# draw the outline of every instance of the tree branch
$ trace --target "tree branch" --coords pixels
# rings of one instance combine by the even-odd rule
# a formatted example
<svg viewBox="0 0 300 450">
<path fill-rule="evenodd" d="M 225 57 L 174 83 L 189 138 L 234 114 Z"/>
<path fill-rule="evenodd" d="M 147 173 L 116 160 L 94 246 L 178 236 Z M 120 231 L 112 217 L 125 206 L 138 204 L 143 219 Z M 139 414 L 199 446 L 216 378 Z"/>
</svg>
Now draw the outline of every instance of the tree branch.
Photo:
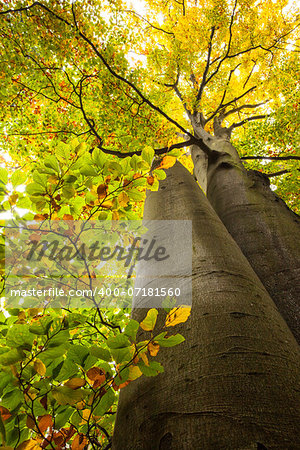
<svg viewBox="0 0 300 450">
<path fill-rule="evenodd" d="M 252 109 L 257 108 L 269 102 L 269 100 L 267 100 L 267 101 L 256 104 L 247 104 L 241 105 L 241 106 L 228 111 L 227 112 L 222 114 L 223 119 L 224 119 L 230 115 L 235 113 L 238 112 L 239 112 L 243 109 Z"/>
<path fill-rule="evenodd" d="M 284 169 L 285 170 L 276 171 L 278 172 L 269 173 L 265 173 L 263 174 L 269 178 L 278 176 L 286 174 L 291 172 L 290 170 Z"/>
<path fill-rule="evenodd" d="M 176 121 L 154 104 L 147 98 L 143 94 L 134 84 L 121 75 L 116 72 L 110 65 L 91 40 L 81 31 L 77 31 L 78 35 L 92 48 L 94 52 L 99 58 L 108 71 L 117 79 L 131 87 L 145 103 L 179 129 L 193 139 L 193 135 L 183 127 Z M 52 15 L 58 20 L 64 23 L 70 27 L 74 29 L 74 25 L 67 20 L 61 17 L 45 5 L 39 2 L 34 2 L 32 5 L 15 9 L 10 9 L 5 11 L 1 11 L 0 14 L 1 15 L 23 11 L 28 11 L 35 7 L 40 7 L 48 13 Z M 203 143 L 203 148 L 208 147 Z"/>
<path fill-rule="evenodd" d="M 249 117 L 245 119 L 240 122 L 236 123 L 234 123 L 228 128 L 233 129 L 234 129 L 243 125 L 250 121 L 258 120 L 266 118 L 270 116 L 269 114 L 261 114 L 263 115 L 258 115 Z"/>
<path fill-rule="evenodd" d="M 145 22 L 150 26 L 153 28 L 166 34 L 172 35 L 173 37 L 175 36 L 173 32 L 170 32 L 158 27 L 157 27 L 149 22 L 149 21 L 139 14 L 132 10 L 124 10 L 124 12 L 131 13 L 138 17 Z"/>
<path fill-rule="evenodd" d="M 287 160 L 300 160 L 300 156 L 262 156 L 259 155 L 255 156 L 244 156 L 239 158 L 242 160 L 263 160 L 261 159 L 268 160 L 280 161 Z"/>
<path fill-rule="evenodd" d="M 195 136 L 194 138 L 184 142 L 174 144 L 169 147 L 166 147 L 158 149 L 154 149 L 156 155 L 160 155 L 168 152 L 174 149 L 178 149 L 191 146 L 192 144 L 196 144 L 199 145 L 198 139 Z M 113 150 L 108 149 L 103 147 L 100 145 L 96 146 L 105 153 L 117 156 L 121 158 L 124 158 L 130 156 L 137 155 L 141 155 L 142 151 L 130 152 L 124 152 Z"/>
<path fill-rule="evenodd" d="M 215 29 L 214 25 L 211 30 L 211 35 L 210 35 L 208 51 L 207 60 L 203 75 L 200 87 L 196 98 L 196 99 L 198 103 L 201 99 L 204 88 L 205 87 L 207 74 L 210 66 L 210 60 L 212 48 L 212 42 L 214 35 Z"/>
</svg>

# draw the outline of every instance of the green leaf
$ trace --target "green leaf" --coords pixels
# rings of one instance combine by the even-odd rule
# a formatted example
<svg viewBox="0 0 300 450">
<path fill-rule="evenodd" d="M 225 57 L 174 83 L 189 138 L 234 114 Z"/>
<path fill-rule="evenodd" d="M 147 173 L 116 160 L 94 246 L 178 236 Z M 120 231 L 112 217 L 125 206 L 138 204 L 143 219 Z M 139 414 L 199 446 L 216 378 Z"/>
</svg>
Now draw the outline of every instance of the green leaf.
<svg viewBox="0 0 300 450">
<path fill-rule="evenodd" d="M 1 401 L 1 405 L 7 408 L 11 411 L 12 411 L 18 407 L 24 400 L 23 394 L 19 388 L 15 389 L 15 388 L 11 389 L 10 390 L 10 391 L 4 394 Z"/>
<path fill-rule="evenodd" d="M 123 334 L 120 334 L 116 336 L 108 339 L 106 342 L 107 346 L 112 349 L 118 349 L 128 347 L 130 346 L 130 343 L 127 337 Z"/>
<path fill-rule="evenodd" d="M 82 400 L 90 391 L 87 389 L 80 389 L 74 390 L 66 386 L 57 386 L 59 387 L 54 387 L 52 390 L 52 394 L 58 404 L 63 405 L 68 405 L 66 404 L 73 405 Z"/>
<path fill-rule="evenodd" d="M 108 158 L 106 154 L 99 149 L 97 148 L 93 150 L 92 155 L 92 159 L 99 168 L 103 168 L 107 159 Z"/>
<path fill-rule="evenodd" d="M 80 172 L 81 174 L 87 176 L 97 176 L 98 174 L 95 168 L 86 164 L 82 166 L 81 165 Z"/>
<path fill-rule="evenodd" d="M 138 170 L 138 162 L 141 160 L 139 156 L 135 155 L 133 155 L 130 162 L 130 165 L 135 172 Z"/>
<path fill-rule="evenodd" d="M 126 348 L 122 348 L 112 349 L 111 352 L 112 356 L 114 360 L 117 364 L 124 362 L 128 362 L 132 359 L 133 353 L 133 349 L 130 347 L 124 347 Z"/>
<path fill-rule="evenodd" d="M 19 170 L 14 172 L 11 177 L 11 182 L 14 188 L 15 187 L 24 184 L 27 178 L 27 175 Z"/>
<path fill-rule="evenodd" d="M 129 190 L 128 189 L 127 193 L 130 199 L 134 201 L 140 201 L 144 199 L 145 193 L 138 190 L 138 189 L 133 188 Z"/>
<path fill-rule="evenodd" d="M 144 161 L 145 160 L 148 164 L 150 167 L 153 159 L 155 154 L 154 149 L 149 146 L 147 146 L 142 150 L 142 154 L 141 155 Z"/>
<path fill-rule="evenodd" d="M 6 169 L 2 167 L 0 167 L 0 181 L 4 184 L 6 185 L 8 182 L 8 173 Z"/>
<path fill-rule="evenodd" d="M 108 412 L 114 403 L 116 399 L 116 396 L 113 390 L 110 388 L 103 396 L 100 401 L 98 405 L 96 407 L 94 411 L 94 415 L 97 416 L 102 416 L 107 412 Z"/>
<path fill-rule="evenodd" d="M 55 419 L 55 423 L 56 429 L 60 429 L 66 425 L 69 419 L 73 413 L 74 411 L 74 409 L 70 407 L 61 407 L 57 409 Z"/>
<path fill-rule="evenodd" d="M 85 360 L 88 356 L 89 354 L 89 350 L 85 347 L 81 345 L 71 345 L 68 351 L 68 352 L 67 356 L 74 362 L 82 366 L 83 366 Z"/>
<path fill-rule="evenodd" d="M 185 338 L 180 334 L 173 335 L 168 337 L 165 337 L 166 332 L 164 332 L 154 338 L 154 341 L 158 343 L 161 347 L 172 347 L 177 345 L 185 341 Z"/>
<path fill-rule="evenodd" d="M 29 183 L 26 188 L 26 192 L 30 195 L 37 195 L 44 194 L 46 189 L 39 184 L 35 183 Z"/>
<path fill-rule="evenodd" d="M 95 345 L 90 348 L 90 353 L 91 355 L 96 357 L 99 359 L 106 361 L 111 361 L 111 355 L 109 351 L 108 350 L 98 346 Z"/>
<path fill-rule="evenodd" d="M 49 340 L 48 344 L 48 348 L 51 348 L 59 346 L 67 342 L 68 342 L 70 336 L 69 335 L 69 331 L 67 330 L 61 330 L 56 334 L 52 336 Z"/>
<path fill-rule="evenodd" d="M 164 180 L 166 178 L 166 174 L 164 170 L 162 169 L 157 169 L 153 171 L 153 174 L 156 175 L 157 179 L 160 180 Z"/>
<path fill-rule="evenodd" d="M 0 364 L 5 366 L 7 365 L 11 365 L 24 359 L 25 357 L 25 353 L 20 349 L 15 348 L 7 352 L 0 355 Z"/>
<path fill-rule="evenodd" d="M 145 319 L 140 323 L 141 328 L 146 331 L 152 331 L 154 328 L 156 323 L 158 312 L 156 309 L 153 308 L 148 311 L 148 312 Z"/>
<path fill-rule="evenodd" d="M 60 171 L 59 165 L 57 160 L 55 156 L 51 155 L 44 160 L 44 163 L 45 167 L 52 169 L 57 173 L 61 172 Z"/>
<path fill-rule="evenodd" d="M 39 335 L 47 335 L 48 332 L 53 321 L 53 319 L 49 316 L 45 316 L 41 318 L 36 322 L 29 326 L 29 331 L 34 334 Z"/>
<path fill-rule="evenodd" d="M 133 319 L 131 319 L 129 323 L 127 325 L 125 329 L 124 334 L 126 334 L 134 343 L 136 340 L 136 336 L 139 326 L 139 322 Z"/>
<path fill-rule="evenodd" d="M 64 198 L 69 199 L 74 197 L 76 192 L 73 186 L 71 185 L 64 185 L 62 189 L 62 194 Z"/>
<path fill-rule="evenodd" d="M 5 427 L 2 420 L 1 413 L 0 415 L 0 432 L 2 439 L 2 443 L 4 444 L 6 440 L 6 434 Z"/>
<path fill-rule="evenodd" d="M 155 376 L 159 373 L 165 372 L 164 371 L 163 366 L 159 363 L 156 361 L 149 361 L 149 365 L 147 366 L 141 359 L 138 363 L 138 366 L 143 374 L 147 376 Z"/>
<path fill-rule="evenodd" d="M 27 324 L 13 324 L 13 325 L 8 331 L 6 338 L 6 344 L 10 347 L 21 347 L 19 348 L 30 350 L 32 346 L 33 341 L 33 337 L 29 330 L 29 328 Z"/>
<path fill-rule="evenodd" d="M 49 348 L 41 353 L 40 358 L 43 362 L 47 361 L 52 360 L 61 356 L 65 354 L 67 350 L 67 346 L 65 343 L 64 345 L 56 346 L 58 347 Z"/>
</svg>

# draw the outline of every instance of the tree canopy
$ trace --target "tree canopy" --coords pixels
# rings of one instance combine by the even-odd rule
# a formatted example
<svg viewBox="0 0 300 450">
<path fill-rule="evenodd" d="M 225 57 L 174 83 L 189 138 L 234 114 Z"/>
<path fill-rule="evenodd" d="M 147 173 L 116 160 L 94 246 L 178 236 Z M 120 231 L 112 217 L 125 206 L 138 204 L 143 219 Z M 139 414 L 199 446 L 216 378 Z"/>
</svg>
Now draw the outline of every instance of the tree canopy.
<svg viewBox="0 0 300 450">
<path fill-rule="evenodd" d="M 189 148 L 194 143 L 207 155 L 206 138 L 210 135 L 232 140 L 246 166 L 266 173 L 280 196 L 297 212 L 300 208 L 296 198 L 299 187 L 299 83 L 299 13 L 296 6 L 286 1 L 210 0 L 199 3 L 174 0 L 141 2 L 103 1 L 99 0 L 26 2 L 15 0 L 4 0 L 0 7 L 1 35 L 0 99 L 2 122 L 0 133 L 1 150 L 0 185 L 1 212 L 8 217 L 42 220 L 48 219 L 77 220 L 134 220 L 142 217 L 146 190 L 156 190 L 177 157 L 191 172 L 193 168 Z M 67 442 L 78 450 L 89 443 L 94 447 L 109 448 L 118 390 L 141 375 L 152 376 L 164 370 L 155 358 L 160 347 L 180 344 L 184 338 L 177 333 L 169 334 L 170 327 L 188 319 L 189 308 L 167 309 L 165 325 L 155 330 L 157 310 L 150 310 L 141 324 L 129 318 L 129 310 L 113 309 L 84 309 L 70 310 L 13 308 L 1 313 L 1 412 L 0 429 L 3 447 L 23 449 L 44 448 L 63 448 Z M 136 334 L 139 327 L 149 333 L 149 340 L 136 344 Z M 2 235 L 2 263 L 4 242 Z"/>
</svg>

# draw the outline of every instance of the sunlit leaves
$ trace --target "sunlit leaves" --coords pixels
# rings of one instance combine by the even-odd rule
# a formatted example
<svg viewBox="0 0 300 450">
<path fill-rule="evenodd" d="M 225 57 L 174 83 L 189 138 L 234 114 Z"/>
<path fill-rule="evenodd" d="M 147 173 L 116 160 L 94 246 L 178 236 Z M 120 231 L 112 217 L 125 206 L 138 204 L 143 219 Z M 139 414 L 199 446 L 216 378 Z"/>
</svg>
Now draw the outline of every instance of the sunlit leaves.
<svg viewBox="0 0 300 450">
<path fill-rule="evenodd" d="M 156 322 L 158 314 L 158 312 L 157 310 L 152 308 L 148 311 L 147 315 L 144 320 L 140 323 L 141 328 L 146 331 L 151 331 L 154 329 Z"/>
<path fill-rule="evenodd" d="M 166 326 L 174 326 L 180 323 L 182 323 L 186 321 L 190 315 L 191 311 L 191 307 L 185 307 L 184 306 L 177 308 L 173 308 L 168 314 L 165 322 Z"/>
</svg>

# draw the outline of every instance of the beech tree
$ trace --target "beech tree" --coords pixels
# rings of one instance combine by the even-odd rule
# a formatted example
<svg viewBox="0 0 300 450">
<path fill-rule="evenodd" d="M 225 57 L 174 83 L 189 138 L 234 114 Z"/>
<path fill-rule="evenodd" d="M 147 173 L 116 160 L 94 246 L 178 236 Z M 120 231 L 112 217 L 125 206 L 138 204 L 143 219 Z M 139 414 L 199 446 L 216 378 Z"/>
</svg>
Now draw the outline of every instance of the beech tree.
<svg viewBox="0 0 300 450">
<path fill-rule="evenodd" d="M 5 149 L 0 170 L 2 212 L 17 219 L 107 221 L 144 219 L 157 220 L 192 220 L 193 232 L 193 310 L 184 306 L 165 310 L 136 308 L 129 319 L 129 309 L 7 308 L 1 316 L 1 431 L 3 448 L 99 448 L 132 449 L 298 448 L 299 402 L 297 398 L 299 377 L 299 283 L 299 225 L 297 196 L 299 166 L 297 153 L 299 116 L 299 15 L 296 6 L 284 1 L 255 2 L 250 0 L 191 2 L 172 0 L 131 5 L 120 1 L 32 2 L 5 0 L 0 8 L 2 68 L 0 98 L 3 123 L 0 146 Z M 96 264 L 86 269 L 89 279 L 97 276 Z M 112 435 L 119 389 L 120 397 L 113 440 Z M 3 286 L 8 273 L 2 268 Z"/>
</svg>

